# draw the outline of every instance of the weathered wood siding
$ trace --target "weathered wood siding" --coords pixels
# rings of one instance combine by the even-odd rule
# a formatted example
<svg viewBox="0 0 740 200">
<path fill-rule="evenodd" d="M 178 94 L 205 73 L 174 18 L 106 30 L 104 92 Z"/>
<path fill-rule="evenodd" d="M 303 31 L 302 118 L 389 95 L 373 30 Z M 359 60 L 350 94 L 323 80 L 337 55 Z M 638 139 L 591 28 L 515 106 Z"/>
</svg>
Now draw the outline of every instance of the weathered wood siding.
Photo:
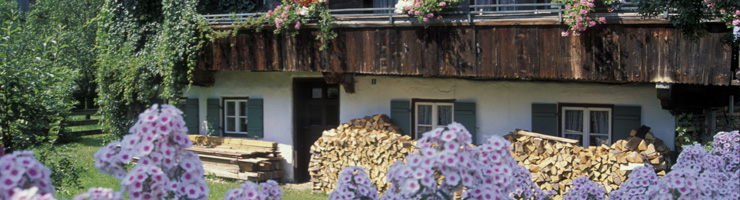
<svg viewBox="0 0 740 200">
<path fill-rule="evenodd" d="M 320 43 L 314 40 L 317 32 L 303 29 L 295 38 L 285 35 L 275 35 L 270 31 L 255 32 L 251 30 L 243 30 L 235 37 L 219 39 L 201 49 L 199 67 L 203 70 L 297 71 L 400 75 L 417 75 L 429 77 L 461 77 L 485 79 L 548 80 L 573 80 L 594 82 L 637 83 L 655 82 L 714 85 L 729 85 L 731 77 L 731 47 L 722 43 L 721 39 L 728 31 L 720 24 L 711 24 L 710 35 L 695 42 L 688 41 L 675 29 L 668 25 L 644 25 L 613 24 L 594 27 L 579 37 L 561 37 L 564 26 L 438 26 L 425 27 L 349 28 L 337 28 L 338 36 L 326 51 L 318 51 Z"/>
</svg>

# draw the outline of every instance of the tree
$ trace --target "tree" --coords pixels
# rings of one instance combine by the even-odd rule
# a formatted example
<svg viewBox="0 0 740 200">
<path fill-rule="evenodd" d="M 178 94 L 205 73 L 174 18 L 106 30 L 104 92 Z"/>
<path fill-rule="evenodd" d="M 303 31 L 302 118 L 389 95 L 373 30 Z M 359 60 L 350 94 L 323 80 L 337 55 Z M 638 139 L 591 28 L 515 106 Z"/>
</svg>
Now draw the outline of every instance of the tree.
<svg viewBox="0 0 740 200">
<path fill-rule="evenodd" d="M 683 34 L 687 39 L 694 40 L 706 35 L 708 32 L 705 22 L 711 20 L 720 20 L 726 24 L 728 28 L 732 29 L 734 27 L 740 25 L 740 1 L 734 0 L 637 0 L 638 8 L 638 12 L 645 17 L 655 17 L 662 15 L 666 12 L 677 12 L 669 17 L 671 21 Z"/>
<path fill-rule="evenodd" d="M 75 86 L 73 94 L 74 98 L 81 103 L 77 105 L 80 108 L 87 108 L 94 107 L 94 99 L 97 95 L 96 91 L 97 87 L 95 80 L 95 76 L 97 51 L 95 48 L 95 41 L 97 28 L 96 17 L 105 0 L 38 0 L 30 7 L 32 8 L 31 17 L 35 24 L 43 25 L 49 27 L 60 26 L 64 27 L 62 36 L 59 39 L 62 44 L 68 45 L 68 48 L 61 49 L 64 56 L 59 60 L 65 65 L 78 69 L 79 75 L 75 81 Z M 42 33 L 50 29 L 41 29 Z"/>
<path fill-rule="evenodd" d="M 22 14 L 18 9 L 17 1 L 2 1 L 0 5 L 0 52 L 0 135 L 3 145 L 10 150 L 25 149 L 40 142 L 50 140 L 60 131 L 62 121 L 74 104 L 70 94 L 77 72 L 76 70 L 67 66 L 59 60 L 64 60 L 63 51 L 67 46 L 59 42 L 60 38 L 64 37 L 63 27 L 59 26 L 52 27 L 34 23 L 35 19 L 31 13 Z"/>
</svg>

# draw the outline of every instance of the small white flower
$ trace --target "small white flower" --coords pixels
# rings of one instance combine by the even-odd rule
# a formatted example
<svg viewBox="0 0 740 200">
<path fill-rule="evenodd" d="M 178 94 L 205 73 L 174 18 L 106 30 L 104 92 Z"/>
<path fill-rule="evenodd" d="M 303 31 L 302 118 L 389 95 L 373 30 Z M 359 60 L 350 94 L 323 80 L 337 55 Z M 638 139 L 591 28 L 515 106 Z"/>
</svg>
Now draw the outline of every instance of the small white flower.
<svg viewBox="0 0 740 200">
<path fill-rule="evenodd" d="M 455 132 L 451 131 L 447 130 L 449 131 L 445 131 L 442 133 L 442 137 L 441 139 L 446 142 L 450 142 L 454 140 L 457 136 L 457 134 Z"/>
<path fill-rule="evenodd" d="M 308 8 L 304 6 L 305 7 L 300 8 L 299 11 L 299 15 L 305 16 L 308 15 L 309 11 L 309 8 Z"/>
<path fill-rule="evenodd" d="M 413 194 L 417 192 L 420 188 L 420 185 L 418 180 L 413 178 L 410 178 L 405 181 L 402 188 L 404 193 L 409 194 Z"/>
</svg>

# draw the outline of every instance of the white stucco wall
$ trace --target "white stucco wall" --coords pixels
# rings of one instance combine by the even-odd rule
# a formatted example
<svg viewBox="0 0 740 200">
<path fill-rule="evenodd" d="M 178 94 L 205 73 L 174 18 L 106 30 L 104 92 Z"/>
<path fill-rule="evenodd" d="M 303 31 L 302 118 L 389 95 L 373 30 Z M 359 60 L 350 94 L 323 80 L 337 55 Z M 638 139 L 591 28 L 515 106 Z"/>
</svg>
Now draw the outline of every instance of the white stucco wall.
<svg viewBox="0 0 740 200">
<path fill-rule="evenodd" d="M 264 140 L 278 143 L 278 150 L 285 159 L 283 166 L 285 172 L 284 181 L 293 181 L 293 165 L 294 161 L 293 148 L 293 140 L 292 136 L 293 130 L 293 119 L 292 88 L 293 78 L 306 77 L 322 77 L 322 73 L 258 72 L 232 71 L 220 71 L 215 74 L 215 83 L 213 87 L 206 87 L 192 86 L 186 94 L 187 98 L 198 98 L 199 102 L 200 134 L 206 134 L 205 124 L 207 109 L 207 99 L 211 98 L 230 97 L 239 97 L 260 98 L 264 99 Z"/>
<path fill-rule="evenodd" d="M 390 101 L 394 99 L 408 99 L 414 98 L 431 99 L 455 99 L 459 101 L 476 102 L 478 143 L 482 143 L 493 134 L 504 135 L 516 129 L 531 129 L 531 103 L 577 103 L 631 105 L 640 105 L 642 109 L 642 124 L 649 126 L 654 134 L 665 141 L 668 146 L 673 148 L 675 119 L 668 111 L 661 109 L 660 102 L 657 98 L 654 84 L 623 85 L 576 83 L 488 81 L 445 78 L 395 77 L 387 76 L 355 76 L 355 93 L 349 94 L 340 89 L 340 124 L 350 120 L 374 114 L 390 114 Z M 293 119 L 292 88 L 293 78 L 306 77 L 322 77 L 321 73 L 218 71 L 215 76 L 216 81 L 213 87 L 192 86 L 186 93 L 187 98 L 199 98 L 200 121 L 204 122 L 206 118 L 207 99 L 225 97 L 244 97 L 264 99 L 264 140 L 278 143 L 281 154 L 285 159 L 284 167 L 285 173 L 284 181 L 293 181 Z M 205 125 L 201 124 L 200 134 L 206 134 Z M 371 84 L 373 78 L 377 84 Z"/>
<path fill-rule="evenodd" d="M 675 119 L 668 111 L 661 108 L 654 84 L 623 85 L 578 83 L 488 81 L 441 78 L 394 77 L 382 76 L 357 76 L 355 80 L 356 93 L 352 94 L 342 93 L 340 97 L 340 118 L 341 122 L 369 115 L 382 113 L 390 116 L 390 101 L 396 99 L 408 99 L 414 98 L 429 99 L 455 99 L 459 101 L 476 102 L 478 143 L 483 143 L 492 135 L 504 135 L 516 129 L 524 129 L 531 130 L 531 103 L 578 103 L 601 104 L 630 105 L 640 105 L 642 109 L 642 124 L 650 126 L 653 133 L 658 137 L 664 140 L 669 147 L 673 148 L 674 138 Z M 376 79 L 376 84 L 372 85 L 372 79 Z"/>
</svg>

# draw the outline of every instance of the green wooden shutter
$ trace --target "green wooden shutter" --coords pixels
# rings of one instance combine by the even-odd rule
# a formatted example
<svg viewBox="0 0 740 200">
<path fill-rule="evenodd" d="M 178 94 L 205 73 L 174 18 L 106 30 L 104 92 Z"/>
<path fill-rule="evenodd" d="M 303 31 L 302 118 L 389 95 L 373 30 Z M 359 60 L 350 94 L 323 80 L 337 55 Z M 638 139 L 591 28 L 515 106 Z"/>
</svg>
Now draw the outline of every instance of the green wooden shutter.
<svg viewBox="0 0 740 200">
<path fill-rule="evenodd" d="M 558 111 L 557 104 L 543 103 L 532 103 L 532 131 L 535 132 L 555 136 L 559 136 L 558 123 Z"/>
<path fill-rule="evenodd" d="M 613 109 L 612 143 L 620 139 L 624 139 L 628 138 L 631 130 L 636 130 L 642 125 L 641 118 L 641 106 L 617 106 L 615 105 Z"/>
<path fill-rule="evenodd" d="M 219 133 L 221 129 L 220 112 L 220 106 L 219 99 L 208 99 L 207 102 L 207 108 L 206 119 L 208 127 L 212 129 L 215 129 L 216 133 Z M 207 132 L 210 130 L 206 130 Z"/>
<path fill-rule="evenodd" d="M 472 143 L 478 144 L 476 141 L 477 124 L 476 119 L 476 103 L 472 102 L 455 102 L 454 107 L 454 120 L 460 123 L 465 126 L 472 136 Z"/>
<path fill-rule="evenodd" d="M 248 104 L 247 118 L 248 122 L 247 127 L 248 136 L 255 138 L 263 138 L 264 134 L 264 118 L 263 105 L 264 107 L 263 99 L 249 99 L 247 104 Z"/>
<path fill-rule="evenodd" d="M 391 122 L 395 125 L 399 127 L 404 135 L 411 135 L 411 117 L 410 100 L 391 100 Z"/>
<path fill-rule="evenodd" d="M 185 103 L 185 106 L 184 111 L 186 127 L 188 128 L 188 133 L 191 134 L 199 134 L 199 121 L 199 99 L 187 99 Z"/>
</svg>

